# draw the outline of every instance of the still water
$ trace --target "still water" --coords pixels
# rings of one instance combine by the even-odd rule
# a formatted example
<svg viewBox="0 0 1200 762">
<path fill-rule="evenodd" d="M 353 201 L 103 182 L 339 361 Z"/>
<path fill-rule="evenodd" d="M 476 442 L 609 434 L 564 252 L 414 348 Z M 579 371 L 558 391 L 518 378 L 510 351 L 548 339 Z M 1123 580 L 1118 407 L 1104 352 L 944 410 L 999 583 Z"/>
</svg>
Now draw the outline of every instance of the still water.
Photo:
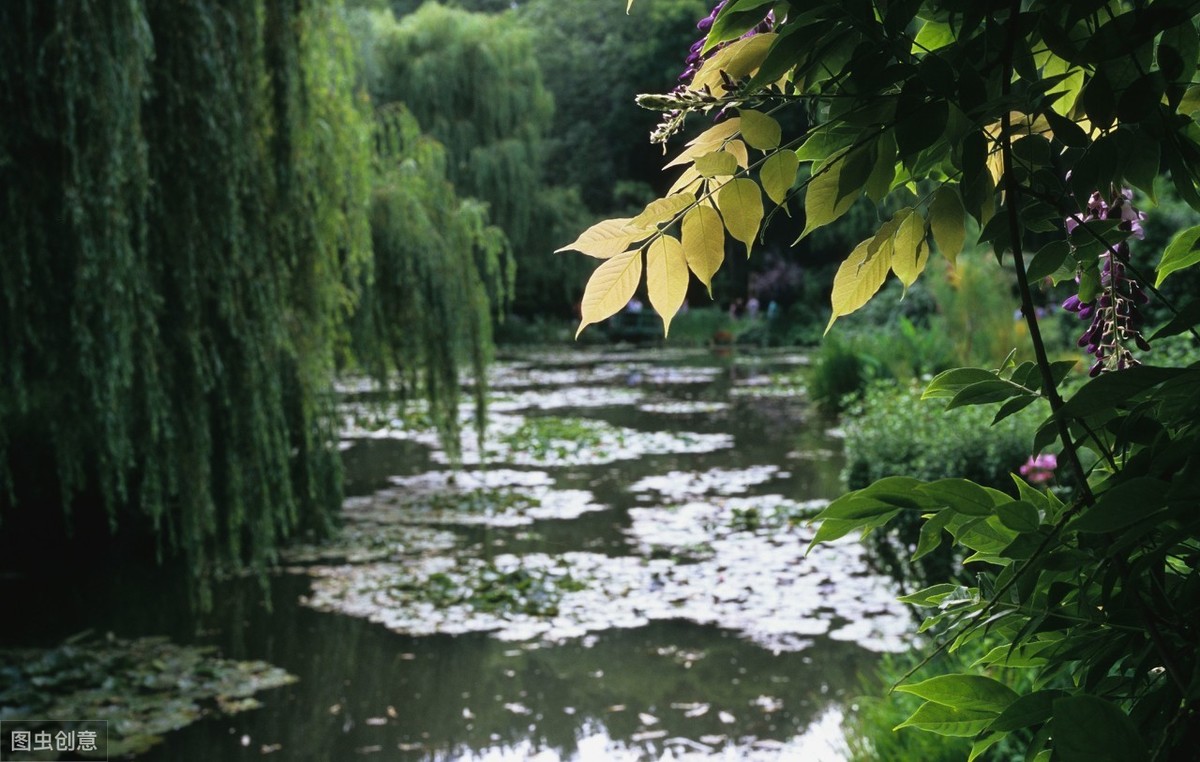
<svg viewBox="0 0 1200 762">
<path fill-rule="evenodd" d="M 803 397 L 804 356 L 765 354 L 719 357 L 703 351 L 531 354 L 504 357 L 494 370 L 493 430 L 484 446 L 465 436 L 462 473 L 454 477 L 434 438 L 414 418 L 372 403 L 368 390 L 346 390 L 347 531 L 337 543 L 296 551 L 270 579 L 266 597 L 255 579 L 223 583 L 212 612 L 197 618 L 155 591 L 154 579 L 111 579 L 88 614 L 77 605 L 70 621 L 129 637 L 161 633 L 180 643 L 214 645 L 225 658 L 267 661 L 299 678 L 296 683 L 257 694 L 263 707 L 231 716 L 216 712 L 169 735 L 140 760 L 561 759 L 841 759 L 840 717 L 880 652 L 900 649 L 910 624 L 888 581 L 869 572 L 856 545 L 844 543 L 803 554 L 812 531 L 799 519 L 839 493 L 840 445 L 833 422 L 816 415 Z M 481 609 L 479 588 L 496 580 L 532 579 L 527 598 L 514 601 L 489 587 L 497 607 Z M 427 591 L 440 584 L 449 593 L 432 601 Z"/>
</svg>

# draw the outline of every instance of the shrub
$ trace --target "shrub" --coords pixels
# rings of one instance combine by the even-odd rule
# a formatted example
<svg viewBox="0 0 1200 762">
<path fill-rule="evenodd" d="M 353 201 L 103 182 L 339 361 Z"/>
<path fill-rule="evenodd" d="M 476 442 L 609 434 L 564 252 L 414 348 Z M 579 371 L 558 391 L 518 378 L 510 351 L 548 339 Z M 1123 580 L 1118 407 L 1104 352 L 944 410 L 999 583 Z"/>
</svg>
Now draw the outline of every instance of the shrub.
<svg viewBox="0 0 1200 762">
<path fill-rule="evenodd" d="M 848 411 L 845 422 L 846 467 L 843 476 L 849 489 L 860 489 L 884 477 L 902 474 L 926 481 L 959 476 L 985 486 L 1011 491 L 1013 484 L 1010 476 L 1029 458 L 1028 444 L 1043 416 L 1035 406 L 991 426 L 992 412 L 982 406 L 943 410 L 941 401 L 922 400 L 919 386 L 879 381 L 869 386 L 861 402 Z M 887 530 L 869 534 L 866 544 L 877 564 L 903 584 L 923 586 L 931 581 L 959 576 L 958 558 L 947 544 L 914 564 L 908 560 L 915 549 L 923 521 L 917 512 L 906 512 L 889 523 Z"/>
</svg>

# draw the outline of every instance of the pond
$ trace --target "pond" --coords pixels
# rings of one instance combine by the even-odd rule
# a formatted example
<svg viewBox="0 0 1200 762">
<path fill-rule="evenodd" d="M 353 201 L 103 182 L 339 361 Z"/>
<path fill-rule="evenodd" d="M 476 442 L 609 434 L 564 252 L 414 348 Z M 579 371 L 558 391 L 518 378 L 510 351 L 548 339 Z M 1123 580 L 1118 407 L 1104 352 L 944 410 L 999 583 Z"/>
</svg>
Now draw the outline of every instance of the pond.
<svg viewBox="0 0 1200 762">
<path fill-rule="evenodd" d="M 258 685 L 253 704 L 194 712 L 140 758 L 145 760 L 338 759 L 842 759 L 841 711 L 863 688 L 863 677 L 881 652 L 902 649 L 913 624 L 889 581 L 869 571 L 858 544 L 846 541 L 805 552 L 812 535 L 805 519 L 839 493 L 840 445 L 834 425 L 807 405 L 803 389 L 804 354 L 760 353 L 660 350 L 531 352 L 505 357 L 492 368 L 492 425 L 483 444 L 465 432 L 461 470 L 453 470 L 417 404 L 402 411 L 378 401 L 365 384 L 343 388 L 348 499 L 343 530 L 331 542 L 289 550 L 264 592 L 256 579 L 222 582 L 211 613 L 197 617 L 169 595 L 170 581 L 143 570 L 119 570 L 63 593 L 55 618 L 22 628 L 26 636 L 61 637 L 84 627 L 130 639 L 162 634 L 181 645 L 213 646 L 222 657 L 278 667 L 292 677 Z"/>
</svg>

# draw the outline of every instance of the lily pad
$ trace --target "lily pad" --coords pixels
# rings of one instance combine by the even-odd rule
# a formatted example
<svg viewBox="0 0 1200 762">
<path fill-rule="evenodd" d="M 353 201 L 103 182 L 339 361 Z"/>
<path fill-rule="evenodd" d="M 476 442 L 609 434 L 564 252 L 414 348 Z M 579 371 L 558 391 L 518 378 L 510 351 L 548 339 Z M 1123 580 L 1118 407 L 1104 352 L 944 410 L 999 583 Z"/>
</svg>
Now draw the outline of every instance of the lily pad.
<svg viewBox="0 0 1200 762">
<path fill-rule="evenodd" d="M 107 758 L 142 753 L 160 741 L 162 734 L 188 725 L 208 714 L 242 712 L 262 705 L 252 696 L 260 691 L 293 683 L 297 678 L 278 668 L 261 661 L 235 661 L 217 657 L 213 648 L 177 645 L 160 636 L 126 640 L 110 636 L 106 638 L 76 638 L 56 648 L 0 650 L 0 672 L 5 678 L 0 697 L 4 720 L 71 720 L 108 721 Z M 46 730 L 59 730 L 56 723 L 46 725 Z M 97 758 L 106 758 L 101 747 Z"/>
</svg>

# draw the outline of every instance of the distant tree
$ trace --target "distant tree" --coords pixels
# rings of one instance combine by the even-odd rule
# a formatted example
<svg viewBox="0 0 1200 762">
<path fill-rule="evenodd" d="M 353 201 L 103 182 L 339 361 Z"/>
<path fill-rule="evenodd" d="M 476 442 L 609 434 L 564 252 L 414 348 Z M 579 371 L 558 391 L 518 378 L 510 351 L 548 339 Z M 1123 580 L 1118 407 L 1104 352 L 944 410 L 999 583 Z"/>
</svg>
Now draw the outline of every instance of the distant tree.
<svg viewBox="0 0 1200 762">
<path fill-rule="evenodd" d="M 569 289 L 577 263 L 552 255 L 555 248 L 569 239 L 570 228 L 586 218 L 571 192 L 547 183 L 546 135 L 552 124 L 553 104 L 534 53 L 536 33 L 510 14 L 488 15 L 427 3 L 411 14 L 396 19 L 389 11 L 360 14 L 355 25 L 367 61 L 368 81 L 373 100 L 379 105 L 404 103 L 425 130 L 446 147 L 446 171 L 459 193 L 485 202 L 491 221 L 504 231 L 509 247 L 524 275 L 517 283 L 513 307 L 517 312 L 566 311 L 576 296 Z"/>
<path fill-rule="evenodd" d="M 395 167 L 372 168 L 373 123 L 339 2 L 312 0 L 284 3 L 151 0 L 55 4 L 19 0 L 0 4 L 0 224 L 6 234 L 0 264 L 0 538 L 6 560 L 20 554 L 44 563 L 72 532 L 93 546 L 111 532 L 154 537 L 160 557 L 180 554 L 195 573 L 268 562 L 280 542 L 300 531 L 325 529 L 342 496 L 331 378 L 341 350 L 349 349 L 349 320 L 360 303 L 386 304 L 396 284 L 382 277 L 403 255 L 387 246 L 402 226 L 419 257 L 484 243 L 483 227 L 446 188 L 442 167 L 417 155 L 403 187 L 408 217 L 372 230 L 370 213 L 394 207 Z M 402 330 L 359 345 L 354 363 L 402 371 L 443 408 L 456 407 L 458 361 L 487 349 L 479 299 L 461 300 L 459 322 L 448 322 L 438 310 L 404 312 Z M 481 276 L 447 253 L 452 268 L 431 264 L 419 283 L 406 271 L 401 288 L 420 289 L 427 303 L 444 305 Z M 423 214 L 439 220 L 436 228 L 414 224 Z"/>
</svg>

